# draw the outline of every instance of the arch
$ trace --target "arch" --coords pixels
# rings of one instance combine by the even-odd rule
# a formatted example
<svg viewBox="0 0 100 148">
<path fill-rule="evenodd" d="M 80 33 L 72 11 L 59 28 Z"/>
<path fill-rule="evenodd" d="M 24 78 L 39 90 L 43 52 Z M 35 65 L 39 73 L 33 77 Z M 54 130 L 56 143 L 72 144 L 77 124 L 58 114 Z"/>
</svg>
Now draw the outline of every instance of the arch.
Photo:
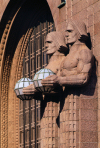
<svg viewBox="0 0 100 148">
<path fill-rule="evenodd" d="M 1 66 L 0 69 L 2 74 L 1 77 L 2 82 L 1 83 L 1 148 L 8 147 L 18 147 L 19 141 L 19 137 L 18 128 L 19 122 L 18 109 L 19 111 L 18 104 L 19 102 L 14 93 L 14 87 L 17 80 L 18 79 L 20 79 L 22 70 L 22 63 L 25 51 L 27 46 L 28 40 L 30 36 L 33 29 L 33 24 L 34 24 L 40 20 L 37 20 L 37 19 L 41 12 L 42 12 L 46 9 L 50 9 L 49 8 L 46 1 L 44 0 L 43 0 L 41 4 L 41 0 L 40 0 L 33 2 L 31 0 L 27 0 L 22 3 L 18 4 L 15 14 L 15 11 L 11 14 L 6 23 L 7 23 L 1 40 L 0 55 L 0 62 Z M 10 16 L 12 20 L 9 20 Z"/>
<path fill-rule="evenodd" d="M 1 20 L 0 25 L 1 28 L 2 26 L 2 30 L 1 29 L 0 35 L 1 33 L 0 37 L 1 36 L 3 32 L 1 32 L 4 31 L 5 26 L 7 23 L 7 21 L 10 15 L 10 19 L 13 18 L 14 14 L 18 11 L 19 7 L 24 3 L 25 3 L 26 0 L 20 0 L 22 1 L 18 0 L 17 1 L 15 0 L 6 0 L 4 4 L 1 0 L 0 3 L 1 7 L 2 5 L 0 12 L 0 22 Z M 58 16 L 59 12 L 59 9 L 57 7 L 60 3 L 60 1 L 57 1 L 55 4 L 55 1 L 47 0 L 46 0 L 48 4 L 48 5 L 50 8 L 54 21 L 56 25 L 55 26 L 61 21 L 57 21 L 59 20 L 59 14 Z M 56 7 L 53 7 L 54 6 Z"/>
</svg>

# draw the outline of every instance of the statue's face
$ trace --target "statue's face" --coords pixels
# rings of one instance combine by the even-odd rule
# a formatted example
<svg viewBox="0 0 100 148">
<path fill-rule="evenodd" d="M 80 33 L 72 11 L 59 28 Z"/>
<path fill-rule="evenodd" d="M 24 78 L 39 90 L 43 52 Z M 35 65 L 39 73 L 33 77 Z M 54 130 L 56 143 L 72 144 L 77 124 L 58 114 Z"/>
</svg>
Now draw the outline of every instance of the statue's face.
<svg viewBox="0 0 100 148">
<path fill-rule="evenodd" d="M 67 30 L 65 32 L 65 40 L 66 44 L 72 44 L 76 42 L 78 38 L 77 32 L 72 25 L 72 24 L 69 23 L 67 27 Z"/>
<path fill-rule="evenodd" d="M 45 43 L 45 47 L 47 50 L 47 54 L 51 54 L 55 52 L 57 48 L 54 42 L 51 37 L 52 36 L 48 36 L 46 39 Z"/>
</svg>

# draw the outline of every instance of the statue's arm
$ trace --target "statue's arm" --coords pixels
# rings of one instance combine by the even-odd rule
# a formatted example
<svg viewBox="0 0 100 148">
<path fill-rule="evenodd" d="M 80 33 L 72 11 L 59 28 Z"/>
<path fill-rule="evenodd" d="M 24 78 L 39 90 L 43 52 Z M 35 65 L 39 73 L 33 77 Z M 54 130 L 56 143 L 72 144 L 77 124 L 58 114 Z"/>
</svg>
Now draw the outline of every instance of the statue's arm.
<svg viewBox="0 0 100 148">
<path fill-rule="evenodd" d="M 88 49 L 84 49 L 79 52 L 79 56 L 77 68 L 77 74 L 73 75 L 74 74 L 64 77 L 58 77 L 58 83 L 61 85 L 82 85 L 88 82 L 91 72 L 92 65 L 93 61 L 93 57 L 92 52 Z"/>
<path fill-rule="evenodd" d="M 82 85 L 88 82 L 89 78 L 89 74 L 87 73 L 82 73 L 75 75 L 71 75 L 67 77 L 59 77 L 58 79 L 58 83 L 61 85 Z"/>
</svg>

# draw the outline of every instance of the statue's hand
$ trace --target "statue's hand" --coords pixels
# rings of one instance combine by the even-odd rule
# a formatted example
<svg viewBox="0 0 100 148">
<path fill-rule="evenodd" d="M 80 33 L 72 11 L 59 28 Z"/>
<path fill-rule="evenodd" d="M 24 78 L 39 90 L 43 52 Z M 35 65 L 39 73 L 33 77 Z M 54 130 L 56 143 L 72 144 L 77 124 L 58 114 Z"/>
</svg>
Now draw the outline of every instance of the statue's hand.
<svg viewBox="0 0 100 148">
<path fill-rule="evenodd" d="M 54 75 L 51 75 L 47 77 L 41 81 L 42 85 L 45 86 L 51 86 L 52 87 L 58 84 L 58 76 Z"/>
<path fill-rule="evenodd" d="M 23 89 L 23 93 L 28 95 L 33 94 L 35 94 L 37 91 L 34 86 L 34 84 L 30 84 L 30 85 L 24 88 Z"/>
</svg>

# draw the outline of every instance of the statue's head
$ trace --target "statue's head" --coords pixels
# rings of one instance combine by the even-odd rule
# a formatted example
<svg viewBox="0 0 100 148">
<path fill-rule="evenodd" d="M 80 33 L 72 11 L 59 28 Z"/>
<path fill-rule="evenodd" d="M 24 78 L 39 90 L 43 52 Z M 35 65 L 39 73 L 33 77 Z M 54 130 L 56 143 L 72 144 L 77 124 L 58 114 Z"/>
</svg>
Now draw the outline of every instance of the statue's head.
<svg viewBox="0 0 100 148">
<path fill-rule="evenodd" d="M 77 41 L 80 40 L 81 42 L 85 42 L 86 41 L 88 37 L 86 29 L 86 26 L 84 22 L 77 20 L 68 20 L 67 27 L 67 29 L 65 31 L 65 42 L 68 44 L 73 44 Z"/>
<path fill-rule="evenodd" d="M 47 49 L 47 54 L 52 54 L 59 50 L 60 50 L 61 47 L 63 47 L 67 49 L 65 42 L 65 40 L 64 35 L 60 32 L 53 31 L 53 32 L 48 33 L 45 41 L 45 46 Z"/>
</svg>

